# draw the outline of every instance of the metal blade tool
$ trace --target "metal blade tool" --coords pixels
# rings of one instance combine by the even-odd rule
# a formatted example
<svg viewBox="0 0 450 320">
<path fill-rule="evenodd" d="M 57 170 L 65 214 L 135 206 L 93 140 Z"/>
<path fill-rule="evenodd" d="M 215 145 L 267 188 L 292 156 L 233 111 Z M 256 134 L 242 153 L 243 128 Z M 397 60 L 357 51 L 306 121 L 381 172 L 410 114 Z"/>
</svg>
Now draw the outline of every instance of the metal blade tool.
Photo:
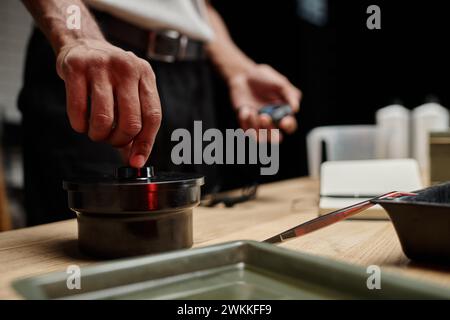
<svg viewBox="0 0 450 320">
<path fill-rule="evenodd" d="M 376 204 L 371 201 L 383 199 L 392 199 L 405 196 L 413 196 L 417 194 L 415 193 L 393 191 L 376 197 L 332 212 L 314 219 L 313 219 L 289 229 L 263 241 L 264 242 L 275 244 L 283 242 L 287 240 L 301 236 L 343 220 L 347 218 L 363 211 L 375 205 Z"/>
</svg>

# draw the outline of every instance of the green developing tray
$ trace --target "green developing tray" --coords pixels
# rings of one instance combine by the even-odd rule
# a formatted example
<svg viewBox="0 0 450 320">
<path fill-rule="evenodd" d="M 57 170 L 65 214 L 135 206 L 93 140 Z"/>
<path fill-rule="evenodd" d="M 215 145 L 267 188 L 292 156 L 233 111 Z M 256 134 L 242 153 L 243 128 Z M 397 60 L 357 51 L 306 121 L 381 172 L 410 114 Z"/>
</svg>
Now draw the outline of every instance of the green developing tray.
<svg viewBox="0 0 450 320">
<path fill-rule="evenodd" d="M 237 241 L 212 246 L 168 253 L 114 261 L 81 268 L 80 289 L 69 290 L 67 286 L 67 273 L 61 272 L 15 281 L 12 286 L 26 299 L 221 299 L 228 300 L 251 299 L 450 299 L 450 289 L 397 276 L 398 275 L 381 271 L 381 289 L 368 289 L 367 280 L 370 275 L 365 268 L 307 254 L 296 252 L 269 244 L 252 241 Z"/>
</svg>

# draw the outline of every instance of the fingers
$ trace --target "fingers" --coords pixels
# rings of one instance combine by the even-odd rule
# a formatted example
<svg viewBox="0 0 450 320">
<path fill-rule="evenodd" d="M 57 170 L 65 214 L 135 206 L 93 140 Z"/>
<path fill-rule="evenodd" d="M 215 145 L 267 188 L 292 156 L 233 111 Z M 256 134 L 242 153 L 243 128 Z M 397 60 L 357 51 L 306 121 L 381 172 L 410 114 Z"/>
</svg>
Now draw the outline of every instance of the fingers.
<svg viewBox="0 0 450 320">
<path fill-rule="evenodd" d="M 273 129 L 277 128 L 281 129 L 284 133 L 290 134 L 296 131 L 297 127 L 297 122 L 294 116 L 290 115 L 283 117 L 279 122 L 277 126 L 275 126 L 271 118 L 268 114 L 259 114 L 260 124 L 260 128 Z M 281 132 L 274 133 L 274 137 L 270 137 L 272 142 L 281 142 L 283 137 Z"/>
<path fill-rule="evenodd" d="M 141 80 L 139 84 L 139 94 L 142 119 L 142 129 L 133 142 L 128 163 L 133 167 L 139 168 L 144 166 L 151 152 L 162 118 L 160 101 L 154 79 L 154 73 L 146 72 Z"/>
<path fill-rule="evenodd" d="M 262 128 L 266 128 L 269 129 L 274 128 L 271 117 L 267 114 L 260 114 L 259 117 L 259 121 Z"/>
<path fill-rule="evenodd" d="M 274 125 L 270 115 L 264 114 L 258 114 L 258 109 L 266 105 L 289 104 L 293 113 L 298 112 L 301 98 L 301 91 L 294 86 L 286 77 L 280 74 L 268 65 L 259 65 L 253 72 L 244 77 L 238 78 L 233 81 L 230 86 L 231 100 L 234 106 L 239 108 L 238 116 L 241 127 L 245 130 L 250 128 L 259 129 L 266 129 L 270 130 L 276 127 L 289 134 L 294 132 L 297 128 L 297 123 L 295 117 L 291 115 L 286 116 Z M 279 134 L 274 131 L 276 135 L 270 140 L 276 140 L 281 141 L 282 137 L 281 133 Z M 242 106 L 248 106 L 244 109 Z"/>
<path fill-rule="evenodd" d="M 256 140 L 260 142 L 265 142 L 269 141 L 275 143 L 279 143 L 282 139 L 282 134 L 274 130 L 272 134 L 272 129 L 276 129 L 269 115 L 265 114 L 258 114 L 257 109 L 253 107 L 247 106 L 243 106 L 238 109 L 238 119 L 240 125 L 243 130 L 255 129 L 255 135 L 252 130 L 247 132 Z M 260 134 L 259 129 L 267 129 L 267 135 Z"/>
<path fill-rule="evenodd" d="M 88 136 L 94 141 L 102 141 L 107 139 L 113 130 L 114 118 L 114 104 L 113 89 L 111 83 L 110 83 L 106 74 L 100 74 L 92 81 L 91 88 L 91 107 L 89 123 Z"/>
<path fill-rule="evenodd" d="M 287 116 L 281 119 L 278 125 L 280 129 L 289 134 L 290 134 L 296 131 L 297 127 L 297 122 L 295 118 L 296 117 L 289 115 L 291 116 Z"/>
<path fill-rule="evenodd" d="M 124 163 L 128 163 L 129 162 L 130 154 L 132 146 L 132 143 L 130 143 L 126 146 L 121 148 L 118 148 L 120 155 Z"/>
<path fill-rule="evenodd" d="M 240 125 L 243 130 L 253 129 L 258 130 L 259 127 L 258 122 L 258 117 L 256 109 L 252 108 L 248 106 L 244 106 L 238 109 L 238 118 Z M 255 140 L 257 140 L 257 132 L 252 130 L 253 131 L 247 131 L 248 134 Z"/>
<path fill-rule="evenodd" d="M 279 143 L 282 139 L 282 134 L 278 131 L 280 130 L 274 130 L 272 129 L 277 129 L 274 125 L 271 118 L 268 114 L 262 114 L 258 115 L 259 123 L 260 128 L 268 130 L 267 131 L 267 135 L 263 135 L 258 133 L 258 141 L 263 142 Z"/>
<path fill-rule="evenodd" d="M 116 125 L 111 135 L 108 140 L 110 144 L 116 147 L 123 147 L 130 143 L 138 135 L 142 128 L 140 102 L 139 98 L 138 81 L 124 81 L 124 83 L 116 87 L 116 96 L 117 106 L 115 118 L 116 120 Z"/>
<path fill-rule="evenodd" d="M 156 87 L 155 77 L 149 63 L 130 52 L 125 51 L 102 40 L 93 40 L 76 43 L 69 47 L 62 48 L 57 54 L 57 73 L 66 82 L 67 102 L 67 111 L 70 122 L 74 130 L 81 133 L 87 133 L 93 141 L 107 141 L 112 145 L 121 149 L 122 154 L 130 164 L 136 167 L 142 167 L 148 158 L 161 122 L 161 108 Z M 92 98 L 91 103 L 90 115 L 88 115 L 88 97 Z"/>
<path fill-rule="evenodd" d="M 285 78 L 283 81 L 279 83 L 278 88 L 279 93 L 281 101 L 288 103 L 294 113 L 298 112 L 301 98 L 301 91 L 294 86 Z M 281 129 L 284 133 L 290 134 L 296 131 L 297 127 L 297 121 L 293 115 L 287 115 L 280 120 L 277 124 L 277 127 Z M 260 116 L 261 120 L 264 124 L 263 127 L 273 127 L 272 119 L 268 115 L 264 114 Z M 282 137 L 280 134 L 280 141 Z"/>
<path fill-rule="evenodd" d="M 290 105 L 294 113 L 299 111 L 300 102 L 302 95 L 301 91 L 294 86 L 288 81 L 288 83 L 281 87 L 281 95 L 284 100 Z M 297 129 L 297 121 L 293 115 L 289 115 L 282 118 L 278 123 L 278 127 L 288 134 L 294 133 Z"/>
<path fill-rule="evenodd" d="M 287 83 L 280 87 L 280 94 L 283 100 L 285 100 L 292 108 L 294 113 L 298 112 L 301 98 L 302 95 L 300 90 L 295 87 L 289 82 L 287 82 Z"/>
<path fill-rule="evenodd" d="M 245 105 L 245 106 L 240 107 L 238 111 L 238 118 L 242 129 L 246 130 L 250 128 L 258 129 L 258 115 L 256 109 Z"/>
<path fill-rule="evenodd" d="M 65 85 L 66 87 L 66 100 L 67 112 L 71 127 L 78 133 L 85 133 L 88 127 L 87 118 L 87 99 L 88 95 L 86 78 L 82 75 L 73 74 L 75 75 L 66 77 Z"/>
</svg>

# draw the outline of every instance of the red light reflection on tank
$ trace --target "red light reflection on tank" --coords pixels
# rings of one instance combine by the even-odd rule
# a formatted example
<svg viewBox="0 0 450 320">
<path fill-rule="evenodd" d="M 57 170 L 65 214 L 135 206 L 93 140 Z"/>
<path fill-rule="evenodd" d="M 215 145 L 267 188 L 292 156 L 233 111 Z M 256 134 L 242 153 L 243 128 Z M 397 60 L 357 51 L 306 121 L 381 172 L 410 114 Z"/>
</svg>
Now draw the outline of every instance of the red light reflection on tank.
<svg viewBox="0 0 450 320">
<path fill-rule="evenodd" d="M 147 185 L 147 199 L 148 209 L 151 210 L 156 210 L 158 207 L 158 188 L 157 184 L 156 184 L 151 183 Z"/>
</svg>

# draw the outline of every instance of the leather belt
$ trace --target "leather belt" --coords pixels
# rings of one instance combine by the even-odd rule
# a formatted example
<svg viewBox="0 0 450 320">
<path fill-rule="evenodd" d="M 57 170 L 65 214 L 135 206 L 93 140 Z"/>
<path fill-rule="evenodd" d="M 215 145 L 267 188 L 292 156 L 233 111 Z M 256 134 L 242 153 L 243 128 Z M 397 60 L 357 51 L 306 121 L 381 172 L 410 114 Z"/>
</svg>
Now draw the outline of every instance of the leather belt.
<svg viewBox="0 0 450 320">
<path fill-rule="evenodd" d="M 105 13 L 92 10 L 106 38 L 112 43 L 117 45 L 124 46 L 133 51 L 137 52 L 140 56 L 144 56 L 151 60 L 163 61 L 171 63 L 177 61 L 186 61 L 201 60 L 206 58 L 204 46 L 204 42 L 192 39 L 185 35 L 175 30 L 147 30 L 134 25 Z"/>
</svg>

